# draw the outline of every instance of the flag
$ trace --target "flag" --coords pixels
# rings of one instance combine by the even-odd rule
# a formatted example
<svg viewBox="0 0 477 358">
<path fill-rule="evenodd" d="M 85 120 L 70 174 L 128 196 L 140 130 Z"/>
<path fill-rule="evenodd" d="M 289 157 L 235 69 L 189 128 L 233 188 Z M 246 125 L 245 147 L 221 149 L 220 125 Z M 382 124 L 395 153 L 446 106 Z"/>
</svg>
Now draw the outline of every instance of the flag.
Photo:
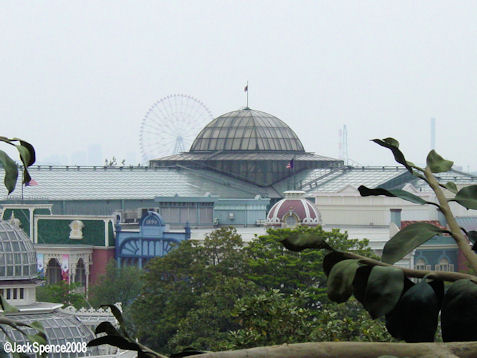
<svg viewBox="0 0 477 358">
<path fill-rule="evenodd" d="M 32 178 L 29 182 L 25 183 L 25 186 L 36 186 L 39 184 L 33 179 Z"/>
<path fill-rule="evenodd" d="M 244 88 L 244 92 L 248 92 L 248 83 Z"/>
<path fill-rule="evenodd" d="M 286 167 L 288 169 L 293 169 L 294 167 L 294 161 L 292 158 L 288 163 Z"/>
</svg>

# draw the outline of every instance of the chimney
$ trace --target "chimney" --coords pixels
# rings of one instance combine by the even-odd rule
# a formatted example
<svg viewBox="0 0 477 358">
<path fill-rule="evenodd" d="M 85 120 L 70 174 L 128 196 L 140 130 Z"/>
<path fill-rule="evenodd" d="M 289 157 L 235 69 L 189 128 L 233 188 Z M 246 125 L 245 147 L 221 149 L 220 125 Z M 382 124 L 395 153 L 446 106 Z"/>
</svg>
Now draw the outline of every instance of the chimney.
<svg viewBox="0 0 477 358">
<path fill-rule="evenodd" d="M 391 223 L 393 223 L 399 228 L 401 228 L 401 215 L 402 209 L 390 209 L 390 219 Z"/>
</svg>

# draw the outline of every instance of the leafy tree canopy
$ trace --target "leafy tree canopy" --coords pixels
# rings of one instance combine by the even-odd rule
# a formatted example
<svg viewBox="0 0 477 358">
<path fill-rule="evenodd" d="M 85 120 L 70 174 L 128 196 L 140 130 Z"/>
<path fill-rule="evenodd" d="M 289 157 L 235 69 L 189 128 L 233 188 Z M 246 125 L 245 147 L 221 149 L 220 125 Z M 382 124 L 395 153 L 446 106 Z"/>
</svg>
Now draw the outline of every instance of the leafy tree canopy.
<svg viewBox="0 0 477 358">
<path fill-rule="evenodd" d="M 310 338 L 323 308 L 329 301 L 326 295 L 326 278 L 322 264 L 324 253 L 316 250 L 307 250 L 296 252 L 285 249 L 280 241 L 284 235 L 298 233 L 323 237 L 329 244 L 358 252 L 363 255 L 373 256 L 365 240 L 353 240 L 338 230 L 327 232 L 320 227 L 298 227 L 292 230 L 269 230 L 267 235 L 244 243 L 234 227 L 223 227 L 209 234 L 203 242 L 185 241 L 164 257 L 151 260 L 146 268 L 143 290 L 132 306 L 132 325 L 141 341 L 153 349 L 167 353 L 181 351 L 188 347 L 206 350 L 221 350 L 246 347 L 259 344 L 275 344 L 287 342 L 304 342 Z"/>
</svg>

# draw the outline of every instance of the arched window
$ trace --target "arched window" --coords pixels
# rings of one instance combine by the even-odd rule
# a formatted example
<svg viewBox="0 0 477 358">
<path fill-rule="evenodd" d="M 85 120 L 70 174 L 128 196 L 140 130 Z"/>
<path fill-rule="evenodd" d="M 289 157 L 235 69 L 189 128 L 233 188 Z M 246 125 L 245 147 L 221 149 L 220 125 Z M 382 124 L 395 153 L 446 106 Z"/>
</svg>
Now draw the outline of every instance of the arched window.
<svg viewBox="0 0 477 358">
<path fill-rule="evenodd" d="M 431 265 L 426 265 L 426 262 L 424 258 L 419 258 L 415 263 L 415 269 L 420 270 L 431 270 Z"/>
<path fill-rule="evenodd" d="M 76 283 L 80 283 L 82 287 L 85 287 L 86 285 L 86 272 L 84 263 L 82 259 L 80 258 L 77 263 L 76 268 L 75 277 L 75 281 Z"/>
<path fill-rule="evenodd" d="M 438 263 L 435 267 L 436 271 L 444 271 L 448 272 L 449 271 L 454 271 L 454 265 L 449 263 L 449 261 L 446 257 L 442 257 L 439 261 L 439 265 Z"/>
<path fill-rule="evenodd" d="M 61 267 L 57 259 L 51 258 L 53 259 L 50 259 L 47 265 L 46 274 L 46 280 L 48 284 L 54 284 L 59 282 L 62 280 Z"/>
</svg>

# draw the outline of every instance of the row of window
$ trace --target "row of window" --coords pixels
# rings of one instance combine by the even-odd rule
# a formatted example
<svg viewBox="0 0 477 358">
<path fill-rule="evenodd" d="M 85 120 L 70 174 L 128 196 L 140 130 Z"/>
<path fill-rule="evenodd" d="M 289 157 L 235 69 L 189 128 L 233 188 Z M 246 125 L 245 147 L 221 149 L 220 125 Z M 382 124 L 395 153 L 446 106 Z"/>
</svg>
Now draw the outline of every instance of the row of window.
<svg viewBox="0 0 477 358">
<path fill-rule="evenodd" d="M 0 289 L 0 295 L 1 295 L 8 300 L 12 299 L 15 300 L 20 299 L 24 299 L 24 288 L 9 288 L 5 289 Z"/>
<path fill-rule="evenodd" d="M 454 265 L 452 264 L 438 264 L 433 266 L 435 271 L 454 272 Z M 415 268 L 418 270 L 422 270 L 429 271 L 433 270 L 432 267 L 432 265 L 428 265 L 418 264 L 420 265 L 415 265 Z"/>
</svg>

